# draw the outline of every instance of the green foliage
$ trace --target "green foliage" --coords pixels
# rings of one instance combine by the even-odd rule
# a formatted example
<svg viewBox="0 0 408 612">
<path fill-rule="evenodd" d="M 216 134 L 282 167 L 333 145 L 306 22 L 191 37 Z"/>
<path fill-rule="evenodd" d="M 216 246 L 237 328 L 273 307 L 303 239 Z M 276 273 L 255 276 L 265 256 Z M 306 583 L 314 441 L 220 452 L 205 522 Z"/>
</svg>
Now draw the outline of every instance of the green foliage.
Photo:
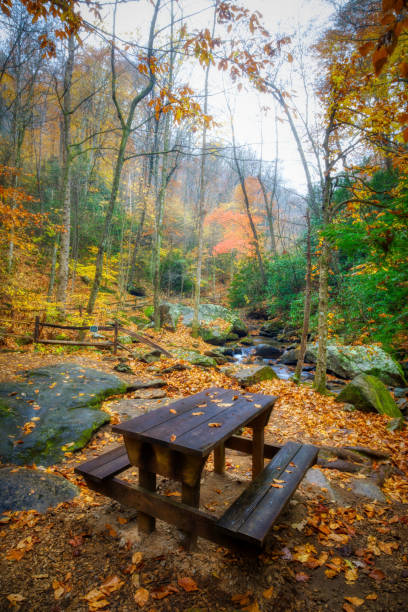
<svg viewBox="0 0 408 612">
<path fill-rule="evenodd" d="M 304 256 L 300 253 L 285 254 L 265 260 L 265 271 L 267 279 L 266 287 L 263 287 L 259 272 L 259 268 L 255 259 L 249 258 L 242 261 L 232 280 L 229 293 L 231 307 L 240 307 L 257 304 L 262 299 L 266 299 L 269 305 L 269 310 L 271 317 L 283 312 L 287 315 L 292 301 L 304 287 L 305 265 Z"/>
<path fill-rule="evenodd" d="M 180 249 L 173 249 L 166 254 L 161 261 L 160 272 L 161 277 L 160 280 L 162 290 L 167 292 L 168 294 L 181 293 L 188 294 L 192 292 L 194 284 L 189 272 L 189 263 Z"/>
</svg>

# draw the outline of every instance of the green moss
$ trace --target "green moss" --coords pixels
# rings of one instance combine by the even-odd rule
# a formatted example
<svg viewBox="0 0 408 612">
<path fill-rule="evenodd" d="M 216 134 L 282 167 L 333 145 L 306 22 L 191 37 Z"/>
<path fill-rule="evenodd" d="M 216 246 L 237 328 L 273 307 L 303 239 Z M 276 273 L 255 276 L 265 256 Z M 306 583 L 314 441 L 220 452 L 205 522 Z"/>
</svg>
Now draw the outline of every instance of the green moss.
<svg viewBox="0 0 408 612">
<path fill-rule="evenodd" d="M 382 381 L 375 377 L 367 374 L 361 374 L 352 380 L 340 393 L 337 397 L 337 401 L 353 404 L 357 409 L 364 411 L 370 411 L 375 410 L 380 413 L 396 418 L 402 417 L 401 412 L 388 390 Z"/>
</svg>

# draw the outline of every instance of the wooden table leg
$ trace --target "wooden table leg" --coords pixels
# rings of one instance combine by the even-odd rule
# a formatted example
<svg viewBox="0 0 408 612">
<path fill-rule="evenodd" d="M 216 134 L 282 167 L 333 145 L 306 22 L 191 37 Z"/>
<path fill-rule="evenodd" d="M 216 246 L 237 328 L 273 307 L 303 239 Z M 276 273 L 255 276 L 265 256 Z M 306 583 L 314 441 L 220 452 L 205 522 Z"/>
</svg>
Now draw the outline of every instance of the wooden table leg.
<svg viewBox="0 0 408 612">
<path fill-rule="evenodd" d="M 147 490 L 155 492 L 156 490 L 156 474 L 141 468 L 139 468 L 139 485 Z M 138 528 L 140 532 L 149 533 L 155 530 L 155 519 L 153 516 L 146 514 L 140 511 L 137 518 Z"/>
<path fill-rule="evenodd" d="M 264 469 L 264 424 L 258 423 L 252 425 L 253 431 L 253 443 L 252 466 L 252 479 L 255 479 L 258 474 Z"/>
<path fill-rule="evenodd" d="M 195 486 L 188 486 L 185 482 L 182 482 L 182 502 L 193 507 L 198 508 L 200 499 L 200 478 Z M 197 541 L 197 534 L 193 531 L 185 532 L 181 531 L 183 547 L 188 551 L 192 550 L 195 546 Z"/>
<path fill-rule="evenodd" d="M 214 451 L 214 471 L 219 474 L 223 474 L 224 473 L 225 465 L 225 446 L 226 445 L 222 444 L 221 445 L 217 447 Z"/>
</svg>

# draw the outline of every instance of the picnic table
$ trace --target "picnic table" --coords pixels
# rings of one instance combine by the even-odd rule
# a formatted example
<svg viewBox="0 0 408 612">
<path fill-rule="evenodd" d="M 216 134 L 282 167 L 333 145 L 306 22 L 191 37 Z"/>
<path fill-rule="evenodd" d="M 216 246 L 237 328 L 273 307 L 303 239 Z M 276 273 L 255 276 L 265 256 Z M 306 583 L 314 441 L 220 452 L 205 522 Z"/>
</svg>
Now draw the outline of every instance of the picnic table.
<svg viewBox="0 0 408 612">
<path fill-rule="evenodd" d="M 171 404 L 112 427 L 112 431 L 123 435 L 125 444 L 76 468 L 77 472 L 84 476 L 90 487 L 138 510 L 138 527 L 146 533 L 155 529 L 155 518 L 177 525 L 185 534 L 184 543 L 187 548 L 193 546 L 198 535 L 231 547 L 238 540 L 245 540 L 248 545 L 262 545 L 267 533 L 316 456 L 316 447 L 290 442 L 283 446 L 265 445 L 264 430 L 277 397 L 218 388 L 214 387 L 192 396 L 180 399 Z M 252 455 L 252 484 L 227 510 L 219 520 L 199 510 L 200 486 L 202 471 L 210 453 L 214 451 L 214 470 L 219 473 L 224 472 L 225 446 Z M 169 499 L 156 492 L 157 474 L 181 482 L 181 503 Z M 130 485 L 115 476 L 133 465 L 139 467 L 139 487 Z M 271 487 L 274 478 L 278 479 L 286 471 L 287 486 L 279 485 L 279 491 Z M 235 434 L 242 427 L 252 428 L 252 440 Z M 273 459 L 264 469 L 264 457 Z M 295 467 L 289 468 L 291 462 Z"/>
</svg>

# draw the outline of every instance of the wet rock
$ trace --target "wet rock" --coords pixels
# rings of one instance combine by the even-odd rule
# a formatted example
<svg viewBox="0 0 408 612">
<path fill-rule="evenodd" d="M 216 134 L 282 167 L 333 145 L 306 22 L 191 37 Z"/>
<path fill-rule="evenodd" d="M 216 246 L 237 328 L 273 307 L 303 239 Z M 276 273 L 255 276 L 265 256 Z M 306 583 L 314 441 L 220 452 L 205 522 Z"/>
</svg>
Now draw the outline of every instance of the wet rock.
<svg viewBox="0 0 408 612">
<path fill-rule="evenodd" d="M 132 369 L 128 364 L 121 362 L 122 363 L 118 363 L 113 369 L 121 373 L 129 373 L 133 374 L 133 370 Z"/>
<path fill-rule="evenodd" d="M 0 514 L 7 511 L 35 510 L 39 512 L 44 512 L 50 507 L 57 506 L 59 503 L 71 500 L 80 493 L 79 489 L 65 478 L 54 474 L 50 474 L 41 470 L 35 470 L 24 468 L 15 469 L 10 467 L 0 468 Z"/>
<path fill-rule="evenodd" d="M 268 358 L 277 358 L 283 354 L 282 348 L 275 346 L 271 344 L 260 344 L 255 347 L 255 354 L 261 357 Z"/>
<path fill-rule="evenodd" d="M 222 368 L 223 372 L 244 387 L 252 385 L 265 380 L 278 379 L 277 375 L 271 367 L 266 365 L 260 366 L 253 365 L 253 366 L 235 368 L 233 367 L 228 367 Z"/>
<path fill-rule="evenodd" d="M 148 400 L 138 399 L 124 399 L 113 402 L 110 405 L 110 410 L 118 414 L 121 421 L 123 421 L 131 419 L 166 405 L 174 401 L 174 398 L 164 398 L 162 399 L 152 399 Z"/>
<path fill-rule="evenodd" d="M 229 361 L 227 356 L 216 350 L 211 350 L 209 351 L 205 351 L 204 354 L 205 355 L 212 358 L 216 361 L 217 365 L 223 365 Z"/>
<path fill-rule="evenodd" d="M 317 489 L 326 497 L 331 501 L 341 503 L 343 502 L 343 497 L 339 491 L 334 487 L 332 486 L 330 482 L 322 471 L 318 468 L 310 468 L 306 473 L 303 482 L 306 488 L 311 487 Z"/>
<path fill-rule="evenodd" d="M 378 377 L 384 384 L 389 385 L 397 386 L 405 383 L 403 372 L 399 364 L 387 353 L 382 349 L 376 346 L 357 346 L 329 344 L 327 348 L 327 369 L 337 375 L 346 379 L 350 379 L 360 374 L 367 374 Z M 308 344 L 306 356 L 307 361 L 315 363 L 317 358 L 317 344 Z"/>
<path fill-rule="evenodd" d="M 288 350 L 282 354 L 279 360 L 282 363 L 286 365 L 296 365 L 298 360 L 299 354 L 299 350 L 297 347 L 296 349 L 292 349 Z"/>
<path fill-rule="evenodd" d="M 182 359 L 188 362 L 193 365 L 204 367 L 215 367 L 217 364 L 214 358 L 200 353 L 196 351 L 184 349 L 174 349 L 172 352 L 176 358 Z"/>
<path fill-rule="evenodd" d="M 353 493 L 358 496 L 363 497 L 370 499 L 374 501 L 382 502 L 386 502 L 386 497 L 378 486 L 369 478 L 365 479 L 356 479 L 352 478 L 350 482 Z"/>
<path fill-rule="evenodd" d="M 358 409 L 366 412 L 375 411 L 396 418 L 402 417 L 401 412 L 385 385 L 376 377 L 365 374 L 361 374 L 352 380 L 349 384 L 345 386 L 336 399 L 336 401 L 350 403 Z"/>
<path fill-rule="evenodd" d="M 60 365 L 41 368 L 24 373 L 24 382 L 12 382 L 0 384 L 0 451 L 3 461 L 21 465 L 27 464 L 48 465 L 58 462 L 64 457 L 64 452 L 78 449 L 84 446 L 99 427 L 110 420 L 109 414 L 98 409 L 104 398 L 126 392 L 127 385 L 116 376 L 94 369 L 82 367 L 73 363 L 65 363 Z"/>
<path fill-rule="evenodd" d="M 133 395 L 133 398 L 138 399 L 158 399 L 166 397 L 166 392 L 161 389 L 140 389 L 136 391 L 135 391 Z"/>
<path fill-rule="evenodd" d="M 161 378 L 157 378 L 147 381 L 137 380 L 133 380 L 127 387 L 127 391 L 135 391 L 141 389 L 159 388 L 166 385 L 166 381 Z"/>
<path fill-rule="evenodd" d="M 240 343 L 245 346 L 252 346 L 254 345 L 254 341 L 252 337 L 247 336 L 242 338 L 241 337 Z"/>
</svg>

